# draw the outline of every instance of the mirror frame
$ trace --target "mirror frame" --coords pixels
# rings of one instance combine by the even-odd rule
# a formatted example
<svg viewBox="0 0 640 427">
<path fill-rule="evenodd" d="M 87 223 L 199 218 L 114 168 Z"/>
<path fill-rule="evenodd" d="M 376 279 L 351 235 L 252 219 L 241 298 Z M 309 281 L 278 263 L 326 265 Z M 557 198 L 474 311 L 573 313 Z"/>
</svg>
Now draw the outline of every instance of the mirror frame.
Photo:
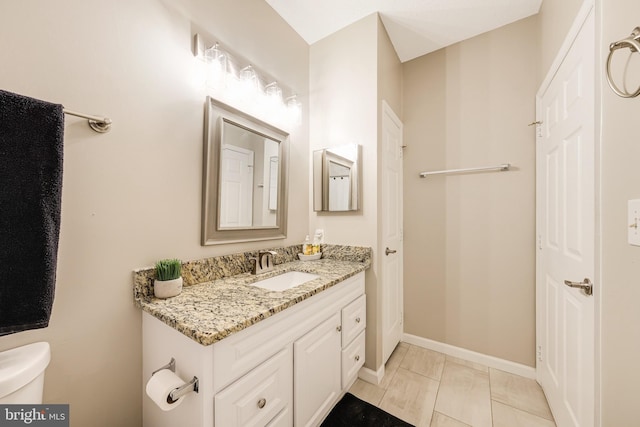
<svg viewBox="0 0 640 427">
<path fill-rule="evenodd" d="M 355 161 L 343 157 L 330 151 L 332 148 L 326 148 L 319 150 L 313 151 L 313 184 L 314 212 L 346 213 L 360 210 L 360 186 L 361 178 L 360 169 L 362 154 L 360 144 L 354 144 L 356 147 L 356 157 Z M 349 203 L 349 209 L 345 210 L 329 210 L 329 163 L 333 162 L 350 168 L 351 197 Z"/>
<path fill-rule="evenodd" d="M 287 230 L 288 169 L 289 133 L 282 130 L 208 96 L 206 102 L 203 162 L 202 208 L 202 233 L 201 242 L 203 246 L 286 238 Z M 279 204 L 276 215 L 276 226 L 270 226 L 247 228 L 229 228 L 219 229 L 219 198 L 220 166 L 223 125 L 226 121 L 240 127 L 279 142 L 279 167 L 277 200 Z"/>
</svg>

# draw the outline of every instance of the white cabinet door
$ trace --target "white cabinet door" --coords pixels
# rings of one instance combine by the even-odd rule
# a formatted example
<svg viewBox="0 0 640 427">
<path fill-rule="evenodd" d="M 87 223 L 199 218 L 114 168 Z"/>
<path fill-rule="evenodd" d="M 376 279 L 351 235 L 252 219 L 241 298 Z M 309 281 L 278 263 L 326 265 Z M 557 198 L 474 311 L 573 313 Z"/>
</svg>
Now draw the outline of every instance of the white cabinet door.
<svg viewBox="0 0 640 427">
<path fill-rule="evenodd" d="M 339 311 L 294 343 L 294 409 L 295 427 L 301 427 L 314 426 L 318 425 L 330 410 L 341 392 L 341 320 Z"/>
</svg>

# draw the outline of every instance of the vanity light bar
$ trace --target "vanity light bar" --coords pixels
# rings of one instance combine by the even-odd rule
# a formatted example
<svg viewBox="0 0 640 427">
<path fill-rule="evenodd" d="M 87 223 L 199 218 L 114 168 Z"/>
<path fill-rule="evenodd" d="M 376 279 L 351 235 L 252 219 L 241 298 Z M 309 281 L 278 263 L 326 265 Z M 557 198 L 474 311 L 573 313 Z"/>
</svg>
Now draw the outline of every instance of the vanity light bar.
<svg viewBox="0 0 640 427">
<path fill-rule="evenodd" d="M 291 124 L 300 125 L 302 105 L 297 99 L 297 94 L 291 90 L 287 90 L 290 94 L 287 98 L 283 96 L 284 89 L 272 77 L 262 73 L 246 60 L 238 61 L 236 56 L 221 48 L 219 43 L 215 43 L 211 48 L 207 48 L 203 37 L 196 33 L 194 36 L 192 49 L 195 57 L 206 63 L 210 63 L 211 59 L 206 57 L 211 50 L 216 50 L 215 57 L 223 59 L 219 62 L 225 68 L 218 71 L 214 80 L 220 79 L 219 83 L 214 83 L 212 87 L 217 90 L 228 91 L 238 90 L 238 82 L 241 91 L 254 91 L 267 101 L 267 109 L 280 111 L 285 114 Z M 247 63 L 243 68 L 240 62 Z M 228 78 L 231 77 L 231 84 Z"/>
<path fill-rule="evenodd" d="M 287 100 L 296 97 L 296 92 L 286 87 L 283 88 L 281 84 L 276 82 L 276 79 L 264 73 L 243 57 L 244 61 L 238 61 L 238 56 L 228 51 L 221 48 L 219 43 L 216 43 L 211 47 L 216 46 L 222 53 L 226 55 L 228 61 L 238 66 L 238 70 L 244 70 L 250 68 L 254 71 L 256 78 L 262 82 L 265 82 L 264 86 L 264 90 L 267 95 L 270 91 L 269 88 L 273 88 L 275 86 L 280 94 L 284 93 L 284 89 L 291 94 L 284 99 Z M 194 56 L 199 59 L 205 60 L 205 53 L 208 48 L 203 38 L 199 33 L 194 34 L 192 50 Z M 245 62 L 247 66 L 240 66 L 239 62 Z"/>
</svg>

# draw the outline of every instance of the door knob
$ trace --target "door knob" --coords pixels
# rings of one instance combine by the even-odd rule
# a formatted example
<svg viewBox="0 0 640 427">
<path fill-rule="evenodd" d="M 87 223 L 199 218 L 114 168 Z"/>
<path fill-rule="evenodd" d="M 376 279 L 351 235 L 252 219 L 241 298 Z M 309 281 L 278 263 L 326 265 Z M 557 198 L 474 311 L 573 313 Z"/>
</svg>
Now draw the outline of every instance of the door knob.
<svg viewBox="0 0 640 427">
<path fill-rule="evenodd" d="M 387 247 L 385 250 L 385 255 L 394 254 L 398 251 L 396 250 L 391 250 Z"/>
<path fill-rule="evenodd" d="M 564 284 L 570 287 L 575 288 L 579 288 L 583 290 L 586 295 L 592 295 L 593 291 L 593 285 L 591 281 L 587 278 L 586 278 L 581 282 L 573 282 L 568 280 L 564 280 Z"/>
</svg>

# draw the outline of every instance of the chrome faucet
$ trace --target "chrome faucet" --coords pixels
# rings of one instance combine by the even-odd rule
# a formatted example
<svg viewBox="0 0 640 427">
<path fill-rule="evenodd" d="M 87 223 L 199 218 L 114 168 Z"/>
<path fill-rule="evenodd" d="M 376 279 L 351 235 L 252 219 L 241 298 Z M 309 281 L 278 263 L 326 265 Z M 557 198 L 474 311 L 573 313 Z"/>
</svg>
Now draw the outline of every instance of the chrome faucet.
<svg viewBox="0 0 640 427">
<path fill-rule="evenodd" d="M 272 270 L 274 266 L 273 256 L 278 254 L 274 251 L 260 251 L 258 257 L 254 257 L 250 258 L 253 262 L 251 274 L 258 274 L 266 272 Z"/>
</svg>

